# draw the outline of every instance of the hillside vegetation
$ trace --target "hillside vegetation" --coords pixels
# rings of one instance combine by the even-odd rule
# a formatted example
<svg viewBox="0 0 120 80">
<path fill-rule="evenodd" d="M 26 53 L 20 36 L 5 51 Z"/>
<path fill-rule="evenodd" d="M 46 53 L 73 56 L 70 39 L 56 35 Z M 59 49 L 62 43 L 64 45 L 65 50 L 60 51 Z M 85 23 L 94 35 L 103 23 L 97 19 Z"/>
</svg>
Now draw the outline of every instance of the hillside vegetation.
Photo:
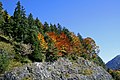
<svg viewBox="0 0 120 80">
<path fill-rule="evenodd" d="M 72 32 L 69 31 L 66 27 L 62 27 L 59 23 L 57 24 L 48 24 L 46 21 L 43 25 L 38 18 L 34 19 L 32 14 L 30 13 L 27 17 L 26 15 L 24 7 L 18 1 L 14 11 L 13 15 L 9 15 L 6 10 L 3 9 L 1 1 L 0 3 L 0 73 L 3 73 L 12 69 L 15 67 L 21 66 L 28 63 L 37 62 L 52 62 L 56 60 L 61 57 L 66 57 L 70 59 L 71 60 L 75 60 L 79 58 L 77 57 L 82 57 L 85 59 L 90 60 L 97 64 L 98 65 L 105 67 L 104 63 L 98 55 L 99 51 L 99 47 L 98 47 L 93 39 L 89 37 L 85 38 L 82 38 L 82 37 L 78 32 L 77 36 Z"/>
<path fill-rule="evenodd" d="M 112 76 L 115 80 L 120 80 L 120 70 L 116 70 L 108 69 L 108 71 Z"/>
</svg>

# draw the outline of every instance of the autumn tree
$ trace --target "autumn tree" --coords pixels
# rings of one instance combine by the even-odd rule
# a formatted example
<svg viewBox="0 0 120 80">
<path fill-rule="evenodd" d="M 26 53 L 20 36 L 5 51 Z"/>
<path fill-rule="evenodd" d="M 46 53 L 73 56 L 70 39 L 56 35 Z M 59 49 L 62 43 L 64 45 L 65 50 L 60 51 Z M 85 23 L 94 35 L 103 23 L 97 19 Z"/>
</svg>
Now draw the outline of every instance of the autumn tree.
<svg viewBox="0 0 120 80">
<path fill-rule="evenodd" d="M 86 53 L 90 54 L 90 58 L 91 56 L 92 58 L 93 54 L 98 54 L 100 50 L 99 51 L 99 47 L 98 47 L 93 39 L 89 37 L 88 37 L 84 39 L 83 38 L 84 49 L 86 49 L 85 53 Z"/>
<path fill-rule="evenodd" d="M 40 43 L 40 45 L 42 48 L 44 50 L 48 49 L 47 43 L 44 38 L 44 36 L 40 33 L 38 33 L 38 39 Z M 44 51 L 44 52 L 45 52 L 46 51 Z"/>
<path fill-rule="evenodd" d="M 63 33 L 59 34 L 59 35 L 53 32 L 49 32 L 48 35 L 52 40 L 55 44 L 55 45 L 59 51 L 58 55 L 61 56 L 62 56 L 66 55 L 70 53 L 70 44 L 69 40 L 65 34 Z"/>
</svg>

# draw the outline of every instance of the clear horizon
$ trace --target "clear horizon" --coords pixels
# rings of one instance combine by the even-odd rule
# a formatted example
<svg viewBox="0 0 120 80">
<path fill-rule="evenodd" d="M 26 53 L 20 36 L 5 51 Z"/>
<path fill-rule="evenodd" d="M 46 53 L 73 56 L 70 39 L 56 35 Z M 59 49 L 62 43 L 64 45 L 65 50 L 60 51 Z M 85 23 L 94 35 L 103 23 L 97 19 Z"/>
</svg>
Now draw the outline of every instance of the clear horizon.
<svg viewBox="0 0 120 80">
<path fill-rule="evenodd" d="M 70 31 L 75 33 L 75 34 L 79 33 L 84 37 L 82 38 L 90 37 L 94 39 L 96 43 L 100 48 L 100 52 L 99 55 L 103 60 L 105 63 L 107 62 L 116 56 L 120 54 L 120 39 L 119 35 L 120 31 L 120 5 L 120 1 L 118 0 L 113 1 L 113 0 L 73 0 L 61 0 L 49 1 L 51 0 L 31 1 L 19 0 L 26 10 L 26 14 L 29 15 L 29 13 L 32 13 L 35 19 L 37 16 L 43 24 L 46 20 L 46 22 L 54 24 L 60 23 L 63 27 L 64 26 L 70 30 Z M 3 4 L 4 11 L 5 10 L 7 10 L 10 15 L 13 15 L 14 10 L 18 1 L 18 0 L 14 1 L 6 0 L 0 0 Z"/>
</svg>

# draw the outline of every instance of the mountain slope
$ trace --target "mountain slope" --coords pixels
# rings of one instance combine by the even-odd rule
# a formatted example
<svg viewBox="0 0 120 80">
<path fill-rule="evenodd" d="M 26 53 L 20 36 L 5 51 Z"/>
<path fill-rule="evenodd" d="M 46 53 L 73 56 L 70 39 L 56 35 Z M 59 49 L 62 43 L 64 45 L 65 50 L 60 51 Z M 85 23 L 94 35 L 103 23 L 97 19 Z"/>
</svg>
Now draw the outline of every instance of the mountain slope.
<svg viewBox="0 0 120 80">
<path fill-rule="evenodd" d="M 107 63 L 106 65 L 109 69 L 116 70 L 120 69 L 120 55 L 117 55 L 117 56 Z"/>
<path fill-rule="evenodd" d="M 75 61 L 70 61 L 70 60 L 65 58 L 61 58 L 56 61 L 52 63 L 42 62 L 43 63 L 37 62 L 23 66 L 24 67 L 17 68 L 11 71 L 6 73 L 4 77 L 5 79 L 10 80 L 27 80 L 25 79 L 30 80 L 112 80 L 111 74 L 110 76 L 107 71 L 105 71 L 102 67 L 98 66 L 92 62 L 91 62 L 80 57 Z"/>
</svg>

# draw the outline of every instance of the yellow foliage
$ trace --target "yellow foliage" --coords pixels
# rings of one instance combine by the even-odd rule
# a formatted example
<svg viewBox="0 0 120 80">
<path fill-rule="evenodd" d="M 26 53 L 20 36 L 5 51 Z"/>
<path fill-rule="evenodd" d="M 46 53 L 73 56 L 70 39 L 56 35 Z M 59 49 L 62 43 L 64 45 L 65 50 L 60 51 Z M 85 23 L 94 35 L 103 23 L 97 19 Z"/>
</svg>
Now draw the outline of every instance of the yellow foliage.
<svg viewBox="0 0 120 80">
<path fill-rule="evenodd" d="M 82 53 L 82 45 L 79 39 L 75 34 L 71 32 L 71 36 L 72 40 L 71 44 L 72 46 L 73 52 L 78 53 Z"/>
<path fill-rule="evenodd" d="M 39 33 L 38 36 L 38 40 L 40 41 L 40 45 L 43 49 L 47 49 L 48 47 L 46 41 L 44 40 L 44 36 L 43 35 Z"/>
<path fill-rule="evenodd" d="M 99 48 L 96 44 L 94 40 L 91 38 L 88 37 L 83 40 L 84 46 L 86 49 L 88 53 L 92 53 L 92 51 L 96 51 L 95 52 L 100 51 L 98 50 Z"/>
</svg>

